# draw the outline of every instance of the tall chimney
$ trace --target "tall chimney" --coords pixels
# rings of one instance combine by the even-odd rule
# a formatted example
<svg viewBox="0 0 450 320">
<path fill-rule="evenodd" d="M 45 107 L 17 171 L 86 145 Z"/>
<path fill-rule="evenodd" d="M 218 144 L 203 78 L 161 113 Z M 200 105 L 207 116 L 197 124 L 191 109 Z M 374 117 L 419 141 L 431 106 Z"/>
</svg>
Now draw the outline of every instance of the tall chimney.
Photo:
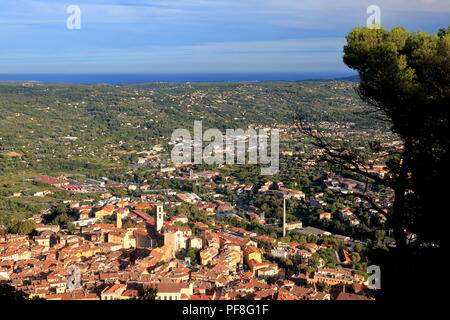
<svg viewBox="0 0 450 320">
<path fill-rule="evenodd" d="M 283 225 L 282 227 L 283 237 L 287 236 L 286 235 L 286 199 L 283 195 Z"/>
</svg>

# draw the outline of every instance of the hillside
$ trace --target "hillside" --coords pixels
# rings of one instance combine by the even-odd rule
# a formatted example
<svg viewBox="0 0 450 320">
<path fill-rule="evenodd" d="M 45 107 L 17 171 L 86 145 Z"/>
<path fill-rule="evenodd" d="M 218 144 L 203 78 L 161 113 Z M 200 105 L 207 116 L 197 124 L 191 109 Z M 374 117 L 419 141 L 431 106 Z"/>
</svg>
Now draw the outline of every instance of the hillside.
<svg viewBox="0 0 450 320">
<path fill-rule="evenodd" d="M 64 84 L 6 83 L 0 85 L 0 192 L 0 213 L 19 212 L 29 213 L 45 207 L 50 202 L 65 196 L 56 194 L 49 198 L 11 198 L 11 193 L 20 192 L 30 195 L 41 189 L 32 183 L 32 177 L 39 174 L 80 174 L 96 178 L 104 176 L 123 176 L 131 165 L 136 164 L 139 152 L 150 149 L 157 143 L 167 148 L 171 133 L 176 128 L 191 128 L 195 120 L 203 120 L 203 127 L 230 128 L 247 128 L 249 124 L 265 126 L 293 125 L 298 110 L 317 121 L 340 122 L 354 122 L 356 130 L 383 128 L 372 116 L 364 112 L 365 107 L 354 92 L 355 83 L 346 81 L 328 81 L 324 82 L 223 83 L 195 83 L 191 84 L 161 83 L 150 83 L 122 86 L 100 85 L 68 85 Z"/>
<path fill-rule="evenodd" d="M 125 160 L 123 152 L 145 149 L 156 143 L 167 143 L 173 128 L 192 127 L 194 120 L 204 119 L 204 127 L 231 128 L 246 128 L 248 124 L 274 125 L 292 123 L 298 110 L 302 110 L 318 120 L 355 122 L 360 127 L 373 127 L 373 119 L 361 113 L 363 106 L 353 89 L 355 83 L 342 81 L 292 83 L 287 82 L 267 83 L 204 83 L 186 84 L 156 83 L 121 86 L 95 85 L 91 86 L 77 85 L 0 85 L 0 172 L 27 167 L 42 170 L 73 170 L 80 167 L 91 168 L 121 164 Z"/>
</svg>

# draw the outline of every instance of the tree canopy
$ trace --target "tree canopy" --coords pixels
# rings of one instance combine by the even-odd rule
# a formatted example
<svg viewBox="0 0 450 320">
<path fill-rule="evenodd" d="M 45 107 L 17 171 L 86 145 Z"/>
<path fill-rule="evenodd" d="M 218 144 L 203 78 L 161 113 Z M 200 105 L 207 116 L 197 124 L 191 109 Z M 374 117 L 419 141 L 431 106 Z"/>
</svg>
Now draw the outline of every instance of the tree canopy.
<svg viewBox="0 0 450 320">
<path fill-rule="evenodd" d="M 374 201 L 374 194 L 367 186 L 364 192 L 347 194 L 342 196 L 360 197 L 381 215 L 385 216 L 387 223 L 394 231 L 395 245 L 388 250 L 375 247 L 372 254 L 382 270 L 382 288 L 380 296 L 388 299 L 395 298 L 400 289 L 412 298 L 417 298 L 417 292 L 428 292 L 435 289 L 423 270 L 431 267 L 430 262 L 438 261 L 446 244 L 444 240 L 445 231 L 442 214 L 448 210 L 445 202 L 447 190 L 441 183 L 449 180 L 449 151 L 450 135 L 449 118 L 450 96 L 450 26 L 433 34 L 422 32 L 410 32 L 400 26 L 391 30 L 356 27 L 348 34 L 343 59 L 348 66 L 359 73 L 360 81 L 357 91 L 362 100 L 368 104 L 368 112 L 390 126 L 392 133 L 399 138 L 401 145 L 371 141 L 363 148 L 353 148 L 326 137 L 319 131 L 313 129 L 304 115 L 299 115 L 299 129 L 312 139 L 312 144 L 323 152 L 322 160 L 345 172 L 360 177 L 377 190 L 393 190 L 394 200 L 391 208 Z M 370 173 L 372 165 L 380 162 L 386 165 L 388 172 L 384 177 Z M 381 245 L 385 234 L 380 231 L 375 234 L 377 245 Z"/>
<path fill-rule="evenodd" d="M 398 27 L 388 31 L 384 29 L 356 28 L 347 36 L 347 44 L 344 49 L 344 61 L 349 67 L 358 71 L 361 79 L 358 90 L 360 97 L 374 107 L 386 121 L 390 122 L 392 131 L 403 140 L 403 150 L 392 153 L 389 161 L 390 177 L 382 182 L 395 190 L 395 202 L 391 220 L 396 234 L 397 246 L 407 245 L 404 230 L 415 233 L 419 244 L 429 242 L 442 245 L 442 225 L 435 224 L 442 211 L 440 200 L 445 199 L 445 190 L 437 187 L 449 174 L 448 166 L 449 160 L 450 127 L 448 122 L 450 101 L 450 25 L 448 29 L 442 29 L 436 34 L 428 34 L 424 32 L 408 32 L 405 28 Z"/>
<path fill-rule="evenodd" d="M 152 287 L 147 287 L 149 288 L 141 288 L 138 292 L 137 300 L 155 300 L 157 295 L 157 289 Z"/>
</svg>

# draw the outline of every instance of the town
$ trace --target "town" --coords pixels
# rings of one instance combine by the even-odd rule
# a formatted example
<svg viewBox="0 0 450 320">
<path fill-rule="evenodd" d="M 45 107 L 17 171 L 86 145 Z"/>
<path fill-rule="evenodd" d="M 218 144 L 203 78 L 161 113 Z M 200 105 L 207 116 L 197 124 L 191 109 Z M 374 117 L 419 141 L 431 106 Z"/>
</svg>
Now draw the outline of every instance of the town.
<svg viewBox="0 0 450 320">
<path fill-rule="evenodd" d="M 152 287 L 157 290 L 157 299 L 170 300 L 209 300 L 268 299 L 283 300 L 370 299 L 358 292 L 367 292 L 367 276 L 363 271 L 348 267 L 354 262 L 368 262 L 363 253 L 363 242 L 310 226 L 304 227 L 301 221 L 285 222 L 278 226 L 270 223 L 261 209 L 251 205 L 246 207 L 239 199 L 235 204 L 224 200 L 225 194 L 214 193 L 208 202 L 193 192 L 182 192 L 169 189 L 142 193 L 140 198 L 117 197 L 106 191 L 101 194 L 102 200 L 86 199 L 80 201 L 65 199 L 58 208 L 45 210 L 31 218 L 33 231 L 30 235 L 6 234 L 0 237 L 0 279 L 32 296 L 52 300 L 108 300 L 137 298 L 139 288 Z M 254 192 L 269 197 L 278 192 L 296 202 L 318 207 L 324 203 L 319 198 L 307 199 L 303 191 L 286 188 L 282 184 L 270 181 L 257 188 L 253 185 L 224 184 L 224 188 L 236 195 L 245 195 Z M 98 191 L 108 184 L 127 191 L 145 189 L 149 186 L 136 184 L 124 185 L 107 180 L 74 185 L 62 177 L 35 176 L 35 181 L 50 188 L 59 188 L 75 194 L 85 194 L 89 191 Z M 218 173 L 206 171 L 195 173 L 191 168 L 185 176 L 186 166 L 174 167 L 170 170 L 164 169 L 159 171 L 170 178 L 178 174 L 183 179 L 197 181 L 197 185 L 213 184 Z M 319 220 L 339 219 L 350 225 L 356 225 L 360 222 L 348 207 L 343 207 L 338 214 L 323 212 L 318 214 Z M 330 177 L 323 182 L 331 188 L 358 188 L 359 181 Z M 68 288 L 68 268 L 75 264 L 81 273 L 81 287 L 75 290 Z M 59 224 L 44 224 L 54 214 L 60 214 L 55 218 L 69 216 L 74 218 Z M 237 225 L 246 226 L 256 227 L 252 232 Z M 280 232 L 285 236 L 278 240 L 276 232 Z M 48 190 L 34 195 L 39 196 L 52 191 Z"/>
</svg>

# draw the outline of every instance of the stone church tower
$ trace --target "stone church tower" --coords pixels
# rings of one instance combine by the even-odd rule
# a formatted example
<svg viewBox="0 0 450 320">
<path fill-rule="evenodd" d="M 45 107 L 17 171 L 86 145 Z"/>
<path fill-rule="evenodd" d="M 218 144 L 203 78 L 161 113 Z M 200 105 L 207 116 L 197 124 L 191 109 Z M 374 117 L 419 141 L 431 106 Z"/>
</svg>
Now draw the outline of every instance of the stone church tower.
<svg viewBox="0 0 450 320">
<path fill-rule="evenodd" d="M 164 220 L 165 214 L 164 209 L 162 204 L 157 204 L 156 207 L 156 230 L 157 232 L 161 232 L 161 230 L 164 224 Z"/>
</svg>

